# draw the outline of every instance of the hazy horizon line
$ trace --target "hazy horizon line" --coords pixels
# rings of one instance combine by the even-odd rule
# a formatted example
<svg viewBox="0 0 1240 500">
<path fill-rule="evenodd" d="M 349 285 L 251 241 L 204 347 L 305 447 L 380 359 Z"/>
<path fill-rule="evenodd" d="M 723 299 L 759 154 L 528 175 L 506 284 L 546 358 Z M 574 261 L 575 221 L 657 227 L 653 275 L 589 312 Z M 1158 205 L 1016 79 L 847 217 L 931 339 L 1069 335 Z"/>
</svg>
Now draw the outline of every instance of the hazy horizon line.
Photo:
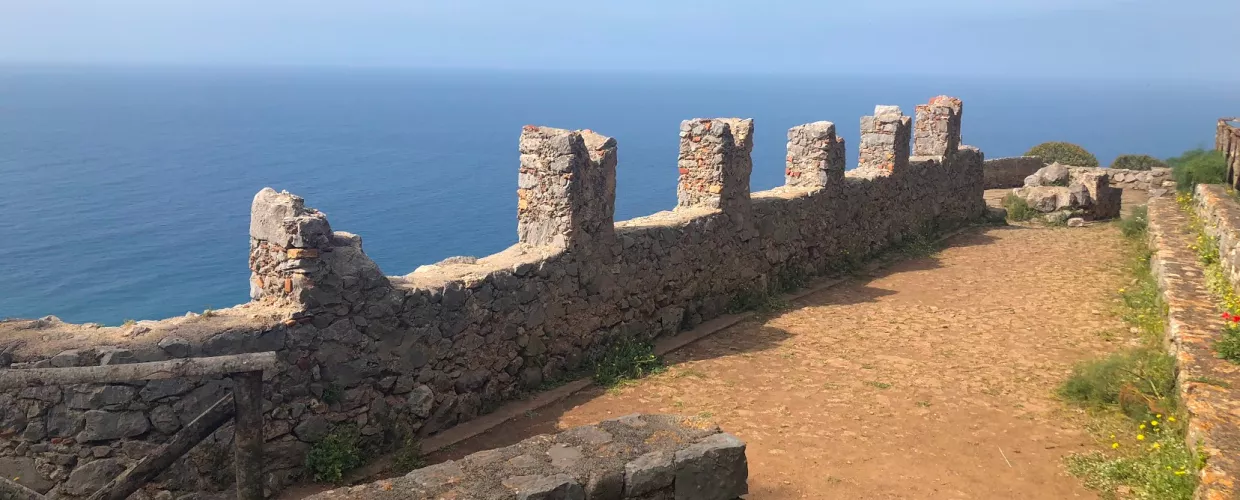
<svg viewBox="0 0 1240 500">
<path fill-rule="evenodd" d="M 675 77 L 709 76 L 753 78 L 772 77 L 795 78 L 820 78 L 824 77 L 845 78 L 932 78 L 946 80 L 984 79 L 990 81 L 1020 81 L 1028 83 L 1048 82 L 1121 82 L 1125 83 L 1234 84 L 1240 83 L 1240 78 L 1221 76 L 1217 78 L 1151 77 L 1067 75 L 1061 76 L 1046 74 L 981 73 L 970 75 L 945 73 L 886 71 L 762 71 L 748 72 L 736 70 L 707 71 L 642 68 L 616 68 L 612 69 L 466 66 L 345 64 L 323 63 L 316 64 L 298 63 L 240 63 L 202 62 L 186 63 L 166 61 L 84 61 L 33 61 L 0 59 L 0 70 L 207 70 L 245 72 L 278 71 L 332 71 L 434 73 L 496 73 L 542 75 L 654 76 Z"/>
</svg>

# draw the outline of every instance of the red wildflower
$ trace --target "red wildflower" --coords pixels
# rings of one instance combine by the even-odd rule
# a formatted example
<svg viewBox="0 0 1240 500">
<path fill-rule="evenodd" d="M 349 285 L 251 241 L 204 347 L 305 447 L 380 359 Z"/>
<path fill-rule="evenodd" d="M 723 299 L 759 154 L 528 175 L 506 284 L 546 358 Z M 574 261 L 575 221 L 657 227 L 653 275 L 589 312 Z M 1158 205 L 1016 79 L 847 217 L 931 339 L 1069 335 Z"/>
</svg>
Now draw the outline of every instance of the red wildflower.
<svg viewBox="0 0 1240 500">
<path fill-rule="evenodd" d="M 1225 320 L 1232 320 L 1232 317 L 1230 313 L 1226 312 L 1222 313 L 1222 318 Z"/>
<path fill-rule="evenodd" d="M 1232 316 L 1232 318 L 1231 320 L 1235 323 L 1240 323 L 1240 315 L 1235 315 L 1237 316 Z"/>
</svg>

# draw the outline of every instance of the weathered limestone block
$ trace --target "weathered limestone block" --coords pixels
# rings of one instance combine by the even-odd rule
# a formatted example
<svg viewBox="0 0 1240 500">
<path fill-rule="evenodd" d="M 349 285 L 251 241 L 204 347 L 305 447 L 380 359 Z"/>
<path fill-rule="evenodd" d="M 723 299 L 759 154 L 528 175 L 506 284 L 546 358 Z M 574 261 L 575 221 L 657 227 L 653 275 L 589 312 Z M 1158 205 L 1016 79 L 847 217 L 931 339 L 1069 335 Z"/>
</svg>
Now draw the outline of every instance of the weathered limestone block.
<svg viewBox="0 0 1240 500">
<path fill-rule="evenodd" d="M 961 142 L 962 101 L 956 98 L 947 96 L 938 96 L 933 98 L 926 104 L 916 105 L 913 156 L 945 156 L 955 154 Z"/>
<path fill-rule="evenodd" d="M 1094 170 L 1085 172 L 1075 172 L 1071 179 L 1072 186 L 1083 186 L 1092 202 L 1088 208 L 1088 217 L 1095 220 L 1120 217 L 1123 189 L 1112 187 L 1109 175 L 1101 171 Z"/>
<path fill-rule="evenodd" d="M 569 249 L 587 249 L 607 242 L 612 238 L 614 223 L 615 174 L 617 156 L 615 140 L 590 131 L 572 131 L 547 127 L 525 126 L 520 141 L 520 170 L 518 180 L 518 237 L 522 243 Z"/>
<path fill-rule="evenodd" d="M 857 169 L 875 175 L 885 175 L 904 169 L 908 165 L 910 153 L 909 148 L 911 119 L 903 114 L 899 107 L 879 105 L 875 109 L 875 115 L 861 117 L 860 157 Z"/>
<path fill-rule="evenodd" d="M 467 498 L 583 500 L 587 499 L 634 499 L 733 500 L 747 493 L 747 464 L 744 442 L 697 418 L 666 415 L 631 415 L 593 425 L 571 429 L 556 435 L 535 436 L 512 446 L 475 453 L 460 460 L 447 462 L 414 471 L 403 477 L 317 494 L 310 499 L 416 499 Z"/>
<path fill-rule="evenodd" d="M 752 169 L 753 119 L 724 118 L 720 119 L 696 119 L 683 121 L 680 130 L 680 151 L 678 159 L 679 176 L 678 189 L 678 208 L 703 207 L 735 212 L 748 210 L 750 198 L 750 176 Z"/>
<path fill-rule="evenodd" d="M 1070 180 L 1070 173 L 1068 168 L 1058 163 L 1053 164 L 1043 167 L 1027 177 L 1024 182 L 1024 187 L 1053 186 L 1067 186 Z"/>
<path fill-rule="evenodd" d="M 785 184 L 793 187 L 820 188 L 832 183 L 841 184 L 845 168 L 845 146 L 843 138 L 837 137 L 834 123 L 826 121 L 820 121 L 793 127 L 788 131 L 787 155 L 785 175 Z"/>
</svg>

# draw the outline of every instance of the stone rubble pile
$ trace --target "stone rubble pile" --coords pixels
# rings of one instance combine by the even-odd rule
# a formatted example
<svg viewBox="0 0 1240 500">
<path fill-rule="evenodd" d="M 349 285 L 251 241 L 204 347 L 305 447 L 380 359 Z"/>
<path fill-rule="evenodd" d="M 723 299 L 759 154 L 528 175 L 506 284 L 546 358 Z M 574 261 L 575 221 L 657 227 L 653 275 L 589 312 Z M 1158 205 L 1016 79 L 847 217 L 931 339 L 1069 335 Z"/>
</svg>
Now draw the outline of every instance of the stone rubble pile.
<svg viewBox="0 0 1240 500">
<path fill-rule="evenodd" d="M 1064 165 L 1053 163 L 1026 177 L 1023 187 L 1014 189 L 1012 193 L 1026 201 L 1030 207 L 1037 211 L 1047 215 L 1046 219 L 1060 222 L 1071 222 L 1070 226 L 1082 226 L 1085 219 L 1095 220 L 1113 218 L 1119 215 L 1122 190 L 1110 186 L 1110 179 L 1107 173 L 1092 169 L 1075 171 Z M 1071 221 L 1079 217 L 1080 221 Z"/>
</svg>

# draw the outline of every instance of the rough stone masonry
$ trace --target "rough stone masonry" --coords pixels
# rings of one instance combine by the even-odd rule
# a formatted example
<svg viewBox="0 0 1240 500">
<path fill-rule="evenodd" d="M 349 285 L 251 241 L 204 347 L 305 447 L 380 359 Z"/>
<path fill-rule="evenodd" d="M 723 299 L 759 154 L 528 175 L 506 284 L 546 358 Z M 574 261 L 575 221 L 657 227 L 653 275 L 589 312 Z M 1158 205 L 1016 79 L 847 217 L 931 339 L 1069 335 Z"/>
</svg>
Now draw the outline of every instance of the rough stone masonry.
<svg viewBox="0 0 1240 500">
<path fill-rule="evenodd" d="M 680 125 L 678 203 L 674 210 L 613 223 L 618 145 L 599 133 L 530 126 L 521 131 L 517 192 L 518 244 L 497 254 L 480 258 L 454 258 L 402 276 L 386 276 L 364 252 L 362 237 L 333 229 L 326 216 L 295 195 L 264 188 L 253 200 L 250 235 L 251 303 L 203 314 L 115 327 L 64 324 L 53 318 L 0 322 L 1 361 L 15 369 L 125 363 L 274 350 L 282 363 L 265 377 L 266 485 L 271 493 L 304 478 L 304 458 L 312 446 L 340 426 L 354 426 L 375 451 L 407 434 L 432 435 L 581 369 L 616 342 L 672 335 L 723 314 L 735 297 L 835 272 L 913 236 L 953 228 L 984 217 L 981 151 L 960 143 L 959 100 L 939 97 L 923 113 L 931 124 L 914 128 L 897 106 L 881 106 L 862 122 L 860 168 L 844 173 L 844 145 L 827 121 L 798 126 L 789 131 L 785 187 L 750 193 L 752 119 L 694 119 Z M 150 452 L 231 388 L 228 379 L 182 379 L 121 384 L 34 388 L 0 394 L 0 472 L 36 490 L 78 497 Z M 231 483 L 231 424 L 200 445 L 139 495 L 162 498 L 227 489 Z M 910 138 L 919 154 L 910 157 Z"/>
<path fill-rule="evenodd" d="M 508 447 L 477 452 L 457 461 L 449 461 L 414 471 L 402 477 L 317 494 L 306 500 L 435 500 L 447 498 L 511 500 L 528 499 L 553 500 L 735 500 L 748 492 L 745 443 L 714 425 L 693 417 L 635 414 L 572 429 L 553 435 L 534 436 Z"/>
</svg>

